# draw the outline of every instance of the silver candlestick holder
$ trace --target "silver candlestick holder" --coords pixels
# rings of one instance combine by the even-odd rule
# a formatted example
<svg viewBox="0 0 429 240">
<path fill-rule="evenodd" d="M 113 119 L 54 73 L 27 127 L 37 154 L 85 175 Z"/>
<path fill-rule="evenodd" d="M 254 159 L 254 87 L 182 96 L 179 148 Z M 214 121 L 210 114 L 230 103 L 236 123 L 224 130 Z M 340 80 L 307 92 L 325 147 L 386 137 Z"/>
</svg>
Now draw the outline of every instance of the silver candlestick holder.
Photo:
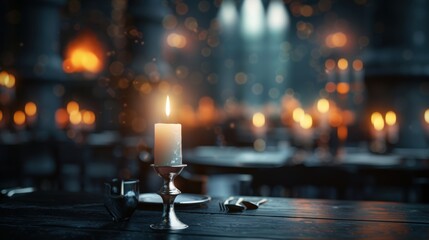
<svg viewBox="0 0 429 240">
<path fill-rule="evenodd" d="M 178 176 L 187 165 L 186 164 L 169 166 L 163 166 L 152 164 L 151 165 L 162 179 L 163 177 L 163 185 L 158 193 L 161 197 L 163 201 L 163 206 L 162 221 L 159 223 L 150 225 L 151 228 L 157 230 L 178 230 L 187 228 L 188 226 L 180 221 L 177 217 L 175 213 L 174 207 L 174 203 L 175 199 L 181 192 L 174 184 L 174 180 L 176 176 Z"/>
</svg>

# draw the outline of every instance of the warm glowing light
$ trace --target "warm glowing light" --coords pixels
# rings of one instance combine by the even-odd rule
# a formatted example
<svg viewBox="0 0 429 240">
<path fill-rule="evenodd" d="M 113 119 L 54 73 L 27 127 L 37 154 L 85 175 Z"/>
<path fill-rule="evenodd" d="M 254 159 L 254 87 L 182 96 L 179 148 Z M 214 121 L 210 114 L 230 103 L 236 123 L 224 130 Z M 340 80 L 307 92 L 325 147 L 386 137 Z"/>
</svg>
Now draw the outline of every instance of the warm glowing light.
<svg viewBox="0 0 429 240">
<path fill-rule="evenodd" d="M 0 109 L 0 123 L 3 119 L 3 113 Z"/>
<path fill-rule="evenodd" d="M 280 33 L 284 31 L 285 31 L 289 24 L 289 16 L 284 5 L 283 1 L 279 0 L 272 0 L 269 4 L 268 8 L 267 13 L 268 28 L 274 33 Z"/>
<path fill-rule="evenodd" d="M 23 125 L 25 123 L 26 119 L 25 113 L 22 111 L 17 111 L 14 113 L 13 120 L 14 118 L 14 123 L 17 125 Z"/>
<path fill-rule="evenodd" d="M 68 124 L 69 118 L 68 112 L 64 109 L 58 109 L 55 114 L 55 116 L 56 122 L 59 127 L 63 128 Z"/>
<path fill-rule="evenodd" d="M 348 61 L 344 58 L 342 58 L 338 60 L 337 65 L 340 70 L 346 70 L 348 67 Z"/>
<path fill-rule="evenodd" d="M 9 75 L 9 81 L 5 82 L 5 86 L 8 88 L 13 88 L 15 85 L 16 80 L 15 79 L 14 75 L 10 74 Z"/>
<path fill-rule="evenodd" d="M 429 109 L 426 109 L 425 113 L 424 114 L 424 119 L 427 124 L 429 124 Z"/>
<path fill-rule="evenodd" d="M 165 111 L 167 118 L 168 116 L 169 118 L 171 109 L 170 104 L 170 100 L 168 94 L 166 98 L 166 104 Z"/>
<path fill-rule="evenodd" d="M 330 71 L 333 71 L 335 68 L 336 64 L 334 60 L 332 59 L 327 59 L 325 62 L 325 68 Z"/>
<path fill-rule="evenodd" d="M 303 117 L 304 117 L 305 113 L 303 109 L 301 108 L 297 108 L 293 110 L 292 115 L 294 121 L 296 122 L 300 122 Z"/>
<path fill-rule="evenodd" d="M 344 139 L 345 141 L 348 135 L 348 130 L 346 126 L 341 126 L 339 127 L 338 127 L 337 131 L 337 135 L 339 139 L 344 141 Z"/>
<path fill-rule="evenodd" d="M 241 11 L 241 17 L 242 15 L 241 24 L 242 24 L 241 28 L 245 37 L 252 38 L 257 38 L 261 37 L 264 30 L 264 8 L 261 0 L 244 0 Z"/>
<path fill-rule="evenodd" d="M 348 40 L 346 35 L 342 32 L 335 32 L 337 33 L 330 34 L 326 37 L 325 42 L 326 46 L 330 48 L 339 48 L 344 47 L 347 43 Z"/>
<path fill-rule="evenodd" d="M 385 116 L 385 120 L 387 125 L 391 126 L 395 125 L 397 118 L 395 112 L 391 111 L 388 111 Z"/>
<path fill-rule="evenodd" d="M 205 96 L 200 99 L 198 105 L 198 118 L 202 123 L 207 124 L 211 123 L 215 118 L 216 110 L 215 104 L 213 99 L 209 97 Z"/>
<path fill-rule="evenodd" d="M 222 1 L 219 12 L 219 16 L 218 16 L 220 24 L 223 29 L 233 30 L 233 26 L 236 24 L 238 15 L 237 10 L 233 1 L 231 0 L 224 0 L 226 1 Z"/>
<path fill-rule="evenodd" d="M 356 71 L 361 71 L 363 68 L 363 62 L 361 60 L 357 59 L 353 61 L 353 69 Z"/>
<path fill-rule="evenodd" d="M 7 81 L 9 81 L 9 74 L 7 72 L 3 71 L 1 72 L 0 73 L 0 85 L 4 85 L 5 86 Z"/>
<path fill-rule="evenodd" d="M 187 42 L 186 38 L 183 36 L 179 34 L 175 33 L 172 33 L 168 35 L 167 39 L 167 43 L 170 47 L 179 48 L 184 48 L 186 46 Z"/>
<path fill-rule="evenodd" d="M 305 129 L 309 129 L 311 128 L 313 123 L 313 120 L 311 116 L 312 115 L 306 114 L 301 118 L 301 121 L 299 122 L 301 127 Z"/>
<path fill-rule="evenodd" d="M 15 85 L 15 79 L 14 75 L 8 73 L 4 71 L 3 71 L 1 72 L 0 73 L 0 85 L 2 85 L 8 88 L 13 88 Z"/>
<path fill-rule="evenodd" d="M 332 82 L 328 82 L 325 86 L 325 88 L 326 92 L 331 93 L 335 92 L 336 88 L 337 88 L 336 84 Z"/>
<path fill-rule="evenodd" d="M 70 43 L 67 47 L 66 54 L 66 58 L 63 62 L 63 70 L 68 73 L 79 72 L 84 72 L 97 73 L 101 71 L 103 67 L 103 60 L 104 52 L 102 48 L 100 43 L 96 37 L 91 34 L 87 34 L 79 37 Z"/>
<path fill-rule="evenodd" d="M 70 101 L 67 105 L 67 111 L 70 115 L 71 114 L 74 112 L 78 112 L 79 110 L 79 105 L 78 103 L 74 101 Z"/>
<path fill-rule="evenodd" d="M 83 111 L 82 115 L 82 119 L 83 123 L 88 124 L 86 125 L 90 125 L 94 123 L 95 121 L 95 114 L 91 111 Z"/>
<path fill-rule="evenodd" d="M 327 113 L 329 110 L 330 104 L 329 106 L 329 101 L 327 99 L 321 98 L 323 99 L 319 99 L 317 103 L 317 108 L 320 113 Z"/>
<path fill-rule="evenodd" d="M 265 115 L 263 114 L 264 113 L 258 112 L 254 114 L 253 113 L 252 121 L 254 126 L 257 127 L 263 127 L 265 124 Z"/>
<path fill-rule="evenodd" d="M 337 111 L 334 111 L 330 114 L 329 118 L 329 122 L 332 127 L 339 127 L 343 122 L 343 117 L 341 113 L 342 112 Z"/>
<path fill-rule="evenodd" d="M 26 102 L 25 109 L 24 107 L 25 113 L 29 116 L 34 116 L 37 112 L 37 105 L 33 102 L 28 102 L 27 104 Z"/>
<path fill-rule="evenodd" d="M 74 124 L 75 125 L 80 124 L 82 120 L 82 116 L 81 112 L 77 111 L 73 111 L 75 112 L 70 113 L 69 118 L 70 123 Z"/>
<path fill-rule="evenodd" d="M 378 112 L 374 112 L 371 116 L 371 123 L 372 123 L 375 130 L 379 131 L 383 130 L 384 126 L 384 120 L 382 114 Z"/>
<path fill-rule="evenodd" d="M 339 84 L 338 82 L 337 88 L 337 92 L 341 94 L 346 94 L 348 93 L 350 89 L 350 85 L 348 83 L 344 82 L 340 82 Z"/>
</svg>

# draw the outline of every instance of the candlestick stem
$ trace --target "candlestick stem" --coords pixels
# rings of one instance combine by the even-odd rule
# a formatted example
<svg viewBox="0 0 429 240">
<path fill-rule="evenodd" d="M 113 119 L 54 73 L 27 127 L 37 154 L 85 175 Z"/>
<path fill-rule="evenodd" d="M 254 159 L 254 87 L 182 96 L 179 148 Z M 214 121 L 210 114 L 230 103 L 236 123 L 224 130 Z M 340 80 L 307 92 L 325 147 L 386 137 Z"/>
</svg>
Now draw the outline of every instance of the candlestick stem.
<svg viewBox="0 0 429 240">
<path fill-rule="evenodd" d="M 175 177 L 179 175 L 183 169 L 183 168 L 187 166 L 186 164 L 179 165 L 165 166 L 161 166 L 152 164 L 151 166 L 155 169 L 159 176 L 163 178 L 163 185 L 158 193 L 161 197 L 163 201 L 163 210 L 162 219 L 160 223 L 150 225 L 151 229 L 162 230 L 178 230 L 187 228 L 188 226 L 179 220 L 175 213 L 174 207 L 174 203 L 175 199 L 181 192 L 174 184 Z"/>
</svg>

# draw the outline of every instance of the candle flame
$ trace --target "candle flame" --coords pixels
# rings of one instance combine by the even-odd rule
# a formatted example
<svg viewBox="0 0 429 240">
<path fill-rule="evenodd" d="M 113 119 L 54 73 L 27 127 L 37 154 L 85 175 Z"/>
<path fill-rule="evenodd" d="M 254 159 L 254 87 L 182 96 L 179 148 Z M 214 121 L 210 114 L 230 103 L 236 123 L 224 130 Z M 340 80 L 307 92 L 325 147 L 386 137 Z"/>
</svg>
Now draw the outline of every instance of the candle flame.
<svg viewBox="0 0 429 240">
<path fill-rule="evenodd" d="M 166 100 L 166 105 L 165 112 L 167 117 L 169 117 L 171 109 L 170 111 L 170 100 L 168 94 Z"/>
<path fill-rule="evenodd" d="M 385 116 L 385 120 L 387 125 L 391 126 L 395 125 L 397 117 L 396 116 L 395 112 L 391 111 L 388 111 Z"/>
<path fill-rule="evenodd" d="M 382 114 L 378 112 L 374 112 L 371 116 L 371 123 L 372 123 L 375 130 L 379 131 L 383 130 L 384 126 L 384 120 Z"/>
<path fill-rule="evenodd" d="M 254 114 L 252 120 L 254 126 L 257 127 L 263 127 L 265 124 L 265 115 L 263 113 L 259 112 L 258 112 Z"/>
<path fill-rule="evenodd" d="M 327 113 L 329 110 L 329 101 L 327 99 L 323 98 L 322 98 L 318 100 L 317 105 L 317 110 L 321 113 Z"/>
</svg>

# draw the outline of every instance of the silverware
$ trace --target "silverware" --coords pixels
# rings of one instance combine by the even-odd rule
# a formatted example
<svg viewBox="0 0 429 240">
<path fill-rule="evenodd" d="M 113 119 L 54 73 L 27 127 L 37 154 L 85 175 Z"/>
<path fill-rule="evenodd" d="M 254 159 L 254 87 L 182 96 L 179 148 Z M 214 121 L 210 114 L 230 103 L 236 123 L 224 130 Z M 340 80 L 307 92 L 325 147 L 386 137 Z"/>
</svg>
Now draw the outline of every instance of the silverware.
<svg viewBox="0 0 429 240">
<path fill-rule="evenodd" d="M 15 188 L 3 189 L 1 190 L 1 194 L 8 197 L 12 197 L 17 194 L 31 193 L 32 192 L 36 191 L 36 189 L 32 187 L 28 187 L 20 188 L 22 187 L 17 187 Z"/>
<path fill-rule="evenodd" d="M 228 212 L 240 212 L 247 209 L 246 208 L 246 207 L 242 205 L 241 204 L 242 200 L 243 202 L 243 198 L 239 198 L 235 204 L 231 204 L 229 203 L 232 199 L 233 201 L 233 197 L 230 197 L 223 202 L 224 203 L 219 203 L 220 209 L 221 211 Z"/>
<path fill-rule="evenodd" d="M 248 210 L 253 210 L 259 208 L 259 206 L 267 202 L 268 200 L 264 198 L 265 199 L 262 199 L 257 202 L 256 203 L 244 200 L 243 199 L 242 203 L 246 208 Z"/>
<path fill-rule="evenodd" d="M 114 221 L 120 221 L 129 219 L 137 207 L 138 203 L 139 191 L 139 180 L 120 180 L 114 179 L 109 183 L 105 183 L 104 204 L 106 208 L 112 217 Z"/>
</svg>

